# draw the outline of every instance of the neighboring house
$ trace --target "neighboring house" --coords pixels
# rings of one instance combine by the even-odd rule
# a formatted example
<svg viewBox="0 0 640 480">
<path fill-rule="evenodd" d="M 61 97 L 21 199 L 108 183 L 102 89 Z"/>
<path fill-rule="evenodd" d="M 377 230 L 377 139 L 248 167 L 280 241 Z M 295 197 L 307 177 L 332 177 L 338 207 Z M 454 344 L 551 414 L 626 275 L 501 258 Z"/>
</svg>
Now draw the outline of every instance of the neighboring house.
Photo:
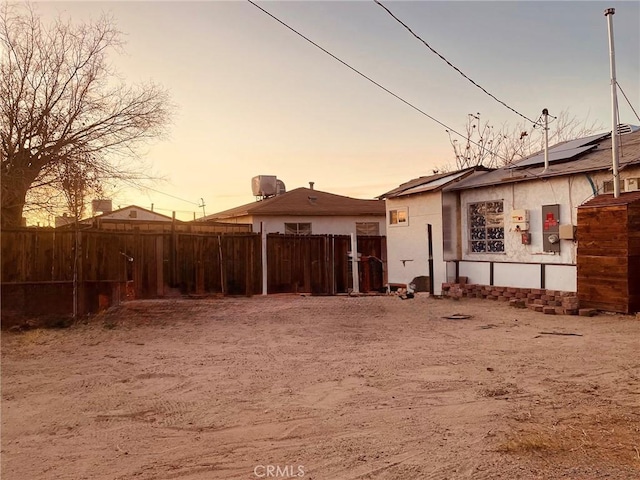
<svg viewBox="0 0 640 480">
<path fill-rule="evenodd" d="M 549 148 L 549 166 L 545 169 L 543 152 L 533 155 L 506 167 L 468 178 L 445 188 L 446 194 L 460 206 L 455 217 L 444 218 L 444 230 L 457 233 L 450 236 L 456 244 L 445 250 L 444 260 L 448 262 L 448 278 L 468 277 L 468 283 L 525 288 L 533 288 L 577 292 L 577 240 L 581 232 L 576 232 L 578 207 L 595 196 L 612 191 L 612 155 L 610 134 L 600 134 L 562 143 Z M 622 191 L 640 190 L 640 132 L 636 129 L 630 133 L 619 136 L 621 146 L 619 160 Z"/>
<path fill-rule="evenodd" d="M 171 226 L 174 221 L 172 218 L 135 205 L 131 205 L 115 210 L 106 212 L 83 219 L 78 222 L 80 227 L 84 229 L 89 228 L 95 228 L 107 230 L 127 231 L 128 230 L 140 230 L 147 231 L 170 230 Z M 73 218 L 65 215 L 61 217 L 56 217 L 56 228 L 72 228 L 74 223 Z M 183 223 L 177 220 L 175 222 Z"/>
<path fill-rule="evenodd" d="M 443 188 L 488 170 L 483 167 L 476 167 L 454 172 L 443 173 L 416 178 L 378 197 L 386 200 L 388 282 L 392 284 L 413 284 L 416 291 L 428 291 L 440 295 L 442 283 L 447 281 L 447 273 L 444 252 L 450 250 L 455 242 L 449 229 L 444 230 L 443 217 L 452 215 L 456 208 L 456 202 L 446 201 L 443 192 Z"/>
<path fill-rule="evenodd" d="M 79 221 L 79 226 L 83 229 L 96 229 L 114 231 L 133 231 L 199 233 L 243 233 L 252 231 L 252 226 L 247 224 L 233 224 L 211 221 L 205 221 L 197 224 L 184 222 L 162 214 L 135 205 L 131 205 L 113 211 L 109 211 Z M 67 215 L 56 218 L 56 228 L 73 228 L 73 218 Z"/>
<path fill-rule="evenodd" d="M 302 187 L 245 205 L 204 217 L 194 222 L 209 221 L 250 224 L 255 232 L 307 235 L 312 234 L 323 234 L 346 235 L 353 233 L 360 235 L 385 235 L 385 210 L 384 201 L 356 199 Z"/>
</svg>

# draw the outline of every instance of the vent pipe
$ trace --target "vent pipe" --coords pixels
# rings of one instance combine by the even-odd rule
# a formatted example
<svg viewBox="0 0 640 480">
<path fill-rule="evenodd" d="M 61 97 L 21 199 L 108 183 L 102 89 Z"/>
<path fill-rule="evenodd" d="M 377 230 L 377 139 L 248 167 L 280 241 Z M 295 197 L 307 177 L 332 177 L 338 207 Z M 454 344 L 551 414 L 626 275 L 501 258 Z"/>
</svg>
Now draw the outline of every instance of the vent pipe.
<svg viewBox="0 0 640 480">
<path fill-rule="evenodd" d="M 612 130 L 611 134 L 612 148 L 612 152 L 614 197 L 618 198 L 620 194 L 620 181 L 618 169 L 618 157 L 617 120 L 618 116 L 617 93 L 617 87 L 615 65 L 615 55 L 613 29 L 613 16 L 615 13 L 615 8 L 609 8 L 604 11 L 605 18 L 607 16 L 610 54 L 611 91 L 612 103 Z"/>
<path fill-rule="evenodd" d="M 314 190 L 314 183 L 316 182 L 311 181 L 310 180 L 309 185 L 310 190 Z"/>
</svg>

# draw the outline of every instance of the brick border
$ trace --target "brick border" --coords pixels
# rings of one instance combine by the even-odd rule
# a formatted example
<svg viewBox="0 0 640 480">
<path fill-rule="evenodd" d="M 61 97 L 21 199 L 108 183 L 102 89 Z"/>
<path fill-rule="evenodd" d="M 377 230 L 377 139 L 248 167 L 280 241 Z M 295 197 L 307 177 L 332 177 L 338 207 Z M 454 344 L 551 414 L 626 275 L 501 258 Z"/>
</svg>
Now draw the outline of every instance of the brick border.
<svg viewBox="0 0 640 480">
<path fill-rule="evenodd" d="M 443 296 L 450 298 L 457 299 L 465 297 L 470 298 L 479 298 L 497 301 L 508 301 L 512 307 L 526 308 L 547 314 L 582 315 L 592 315 L 593 313 L 580 310 L 577 293 L 573 292 L 531 288 L 524 288 L 470 284 L 461 279 L 461 283 L 442 283 Z"/>
</svg>

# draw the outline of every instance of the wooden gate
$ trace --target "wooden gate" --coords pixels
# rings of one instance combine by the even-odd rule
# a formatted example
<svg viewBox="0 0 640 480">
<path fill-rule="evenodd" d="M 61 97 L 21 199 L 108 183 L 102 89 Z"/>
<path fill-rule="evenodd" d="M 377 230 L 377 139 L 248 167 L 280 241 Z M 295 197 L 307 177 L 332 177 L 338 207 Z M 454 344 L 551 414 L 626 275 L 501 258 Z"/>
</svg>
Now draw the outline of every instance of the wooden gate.
<svg viewBox="0 0 640 480">
<path fill-rule="evenodd" d="M 271 234 L 267 235 L 267 293 L 308 293 L 318 295 L 329 295 L 349 292 L 352 287 L 351 260 L 351 237 L 343 235 L 292 235 Z M 386 258 L 385 238 L 378 236 L 361 236 L 357 238 L 359 258 L 359 278 L 362 292 L 381 291 L 385 288 L 384 265 Z"/>
</svg>

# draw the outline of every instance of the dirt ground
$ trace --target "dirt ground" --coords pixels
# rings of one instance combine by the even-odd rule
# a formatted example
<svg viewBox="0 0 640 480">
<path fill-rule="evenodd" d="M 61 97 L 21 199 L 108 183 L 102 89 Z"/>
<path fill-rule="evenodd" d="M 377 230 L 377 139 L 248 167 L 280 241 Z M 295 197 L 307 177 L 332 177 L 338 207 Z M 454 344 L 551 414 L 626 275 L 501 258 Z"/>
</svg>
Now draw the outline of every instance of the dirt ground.
<svg viewBox="0 0 640 480">
<path fill-rule="evenodd" d="M 603 314 L 593 318 L 545 315 L 484 300 L 465 299 L 457 301 L 420 296 L 404 301 L 396 297 L 328 297 L 274 296 L 246 298 L 189 299 L 130 302 L 80 325 L 62 330 L 36 330 L 2 335 L 2 479 L 177 479 L 194 480 L 275 478 L 336 479 L 640 479 L 640 321 L 634 317 Z M 453 313 L 473 315 L 469 319 L 453 320 L 442 318 Z"/>
</svg>

